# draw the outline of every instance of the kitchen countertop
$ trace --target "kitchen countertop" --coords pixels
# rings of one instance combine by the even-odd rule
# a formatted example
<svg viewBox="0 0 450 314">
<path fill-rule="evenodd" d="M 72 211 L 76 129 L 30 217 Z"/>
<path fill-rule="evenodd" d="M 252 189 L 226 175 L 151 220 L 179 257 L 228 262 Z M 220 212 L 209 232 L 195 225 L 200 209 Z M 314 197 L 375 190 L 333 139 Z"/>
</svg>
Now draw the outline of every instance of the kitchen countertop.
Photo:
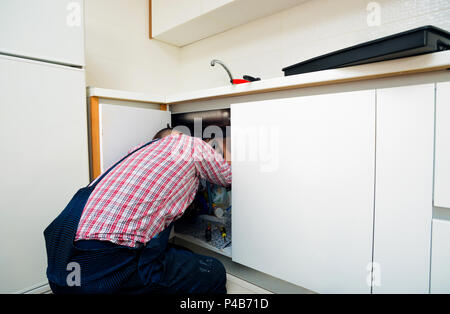
<svg viewBox="0 0 450 314">
<path fill-rule="evenodd" d="M 160 104 L 175 104 L 191 102 L 195 101 L 246 95 L 317 86 L 372 79 L 405 75 L 416 73 L 422 73 L 442 70 L 450 68 L 450 51 L 444 51 L 429 54 L 361 65 L 321 71 L 314 72 L 284 77 L 280 77 L 236 85 L 230 85 L 222 87 L 194 91 L 170 95 L 159 95 L 107 89 L 92 87 L 87 88 L 88 97 L 95 96 L 102 98 L 115 99 L 144 102 Z"/>
</svg>

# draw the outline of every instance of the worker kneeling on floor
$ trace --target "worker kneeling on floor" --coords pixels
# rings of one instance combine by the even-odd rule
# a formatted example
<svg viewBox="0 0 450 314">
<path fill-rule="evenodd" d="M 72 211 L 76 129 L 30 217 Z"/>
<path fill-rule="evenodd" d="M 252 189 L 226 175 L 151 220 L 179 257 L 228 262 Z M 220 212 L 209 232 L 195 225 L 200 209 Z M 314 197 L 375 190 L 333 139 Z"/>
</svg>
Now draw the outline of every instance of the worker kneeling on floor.
<svg viewBox="0 0 450 314">
<path fill-rule="evenodd" d="M 173 222 L 182 215 L 195 196 L 200 177 L 220 186 L 231 186 L 231 167 L 210 145 L 200 139 L 181 134 L 168 127 L 158 132 L 152 141 L 130 153 L 86 187 L 79 190 L 64 210 L 44 231 L 48 260 L 47 276 L 53 293 L 226 293 L 226 275 L 224 267 L 217 259 L 197 254 L 168 243 Z"/>
</svg>

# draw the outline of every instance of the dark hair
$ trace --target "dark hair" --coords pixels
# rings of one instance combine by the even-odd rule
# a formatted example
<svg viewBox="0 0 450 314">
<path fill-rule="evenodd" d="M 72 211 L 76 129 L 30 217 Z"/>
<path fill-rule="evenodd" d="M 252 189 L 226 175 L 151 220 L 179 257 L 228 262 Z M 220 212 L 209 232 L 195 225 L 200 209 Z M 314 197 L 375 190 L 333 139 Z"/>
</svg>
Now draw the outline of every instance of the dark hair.
<svg viewBox="0 0 450 314">
<path fill-rule="evenodd" d="M 173 127 L 172 129 L 168 123 L 167 126 L 167 127 L 157 132 L 153 138 L 153 140 L 158 139 L 160 139 L 171 134 L 173 130 Z"/>
</svg>

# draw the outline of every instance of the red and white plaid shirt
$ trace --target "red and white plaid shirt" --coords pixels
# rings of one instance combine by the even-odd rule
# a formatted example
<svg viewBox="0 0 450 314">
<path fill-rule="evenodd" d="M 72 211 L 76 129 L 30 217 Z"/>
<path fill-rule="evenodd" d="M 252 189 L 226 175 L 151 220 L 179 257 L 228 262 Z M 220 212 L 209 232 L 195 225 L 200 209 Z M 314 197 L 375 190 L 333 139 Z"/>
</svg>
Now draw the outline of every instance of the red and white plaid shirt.
<svg viewBox="0 0 450 314">
<path fill-rule="evenodd" d="M 121 245 L 134 247 L 141 243 L 146 243 L 171 223 L 182 215 L 196 195 L 200 177 L 218 185 L 227 186 L 231 185 L 231 168 L 221 155 L 215 152 L 211 146 L 200 139 L 180 134 L 173 134 L 157 141 L 134 153 L 119 164 L 99 182 L 87 201 L 80 220 L 75 240 L 87 240 L 92 239 L 112 242 Z"/>
</svg>

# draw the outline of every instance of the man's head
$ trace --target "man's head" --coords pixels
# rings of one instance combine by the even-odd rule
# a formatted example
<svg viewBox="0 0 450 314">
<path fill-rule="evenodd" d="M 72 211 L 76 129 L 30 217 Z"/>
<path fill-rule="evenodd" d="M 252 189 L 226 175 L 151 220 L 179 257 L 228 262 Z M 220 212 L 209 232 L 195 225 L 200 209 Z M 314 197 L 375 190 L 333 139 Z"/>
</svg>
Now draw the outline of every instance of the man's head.
<svg viewBox="0 0 450 314">
<path fill-rule="evenodd" d="M 157 132 L 153 138 L 153 140 L 157 139 L 161 139 L 172 134 L 177 134 L 181 133 L 177 131 L 172 128 L 171 128 L 169 124 L 167 124 L 167 127 Z"/>
</svg>

